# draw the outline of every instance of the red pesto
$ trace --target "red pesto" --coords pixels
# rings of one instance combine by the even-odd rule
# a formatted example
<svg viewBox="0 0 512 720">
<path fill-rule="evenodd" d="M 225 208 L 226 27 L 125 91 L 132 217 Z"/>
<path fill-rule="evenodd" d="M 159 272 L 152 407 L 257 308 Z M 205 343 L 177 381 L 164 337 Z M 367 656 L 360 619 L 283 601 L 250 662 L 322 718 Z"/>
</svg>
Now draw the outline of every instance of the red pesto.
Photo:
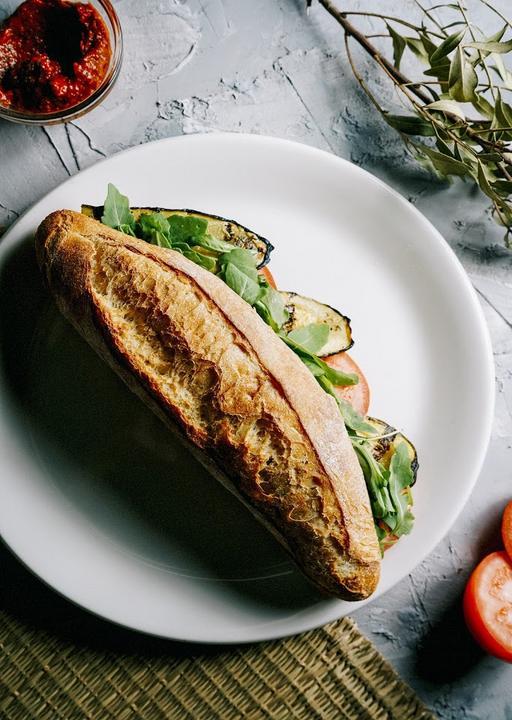
<svg viewBox="0 0 512 720">
<path fill-rule="evenodd" d="M 111 49 L 108 30 L 98 11 L 90 3 L 73 3 L 66 0 L 26 0 L 17 9 L 0 27 L 0 104 L 15 110 L 43 114 L 56 112 L 76 105 L 85 100 L 101 85 L 110 65 Z"/>
</svg>

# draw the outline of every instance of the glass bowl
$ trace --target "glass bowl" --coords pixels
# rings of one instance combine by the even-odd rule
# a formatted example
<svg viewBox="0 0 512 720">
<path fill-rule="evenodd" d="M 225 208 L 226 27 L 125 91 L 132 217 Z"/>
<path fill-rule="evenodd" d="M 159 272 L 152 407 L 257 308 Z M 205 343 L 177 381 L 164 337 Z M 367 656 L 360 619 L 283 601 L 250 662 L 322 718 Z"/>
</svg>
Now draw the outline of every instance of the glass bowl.
<svg viewBox="0 0 512 720">
<path fill-rule="evenodd" d="M 109 67 L 99 87 L 88 97 L 76 105 L 50 113 L 37 113 L 15 110 L 0 104 L 0 118 L 14 122 L 35 125 L 52 125 L 67 122 L 82 116 L 99 105 L 111 91 L 118 77 L 121 67 L 123 52 L 123 42 L 122 31 L 118 16 L 110 0 L 81 0 L 91 4 L 99 13 L 104 21 L 109 33 L 112 54 Z M 21 3 L 13 2 L 13 6 L 7 14 L 2 7 L 2 15 L 8 16 Z M 1 23 L 4 18 L 0 18 Z"/>
</svg>

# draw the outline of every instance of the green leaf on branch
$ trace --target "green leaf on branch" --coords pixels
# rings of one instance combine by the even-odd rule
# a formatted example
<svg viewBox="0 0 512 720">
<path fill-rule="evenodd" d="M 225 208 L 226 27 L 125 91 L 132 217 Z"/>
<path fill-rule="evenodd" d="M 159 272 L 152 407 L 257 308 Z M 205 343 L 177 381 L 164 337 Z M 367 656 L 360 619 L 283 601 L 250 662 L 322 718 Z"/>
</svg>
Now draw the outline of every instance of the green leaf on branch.
<svg viewBox="0 0 512 720">
<path fill-rule="evenodd" d="M 384 115 L 385 121 L 393 128 L 407 135 L 428 136 L 435 136 L 435 131 L 431 124 L 427 121 L 417 116 L 405 116 L 386 113 Z"/>
<path fill-rule="evenodd" d="M 484 51 L 490 54 L 491 53 L 505 54 L 512 51 L 512 40 L 504 42 L 477 42 L 467 43 L 466 46 L 480 51 Z"/>
<path fill-rule="evenodd" d="M 437 63 L 431 65 L 428 69 L 424 71 L 424 74 L 428 76 L 437 78 L 439 82 L 445 84 L 448 82 L 450 69 L 450 62 L 447 58 L 443 58 L 442 60 Z"/>
<path fill-rule="evenodd" d="M 443 176 L 455 175 L 460 176 L 471 175 L 471 168 L 463 162 L 452 157 L 450 157 L 426 145 L 415 143 L 414 146 L 420 154 L 422 154 L 430 160 L 437 173 Z"/>
<path fill-rule="evenodd" d="M 436 110 L 446 113 L 444 114 L 455 116 L 459 118 L 463 121 L 465 120 L 465 116 L 463 111 L 459 104 L 452 100 L 440 100 L 432 103 L 426 106 L 426 109 L 431 110 Z"/>
<path fill-rule="evenodd" d="M 475 96 L 475 92 L 478 82 L 478 76 L 472 64 L 468 61 L 460 44 L 456 49 L 450 65 L 449 78 L 449 94 L 455 100 L 462 102 L 471 102 Z"/>
<path fill-rule="evenodd" d="M 494 115 L 494 109 L 490 102 L 482 95 L 476 95 L 471 102 L 473 106 L 476 110 L 489 119 L 492 119 Z"/>
<path fill-rule="evenodd" d="M 430 57 L 431 64 L 434 64 L 451 53 L 460 43 L 465 35 L 466 28 L 454 33 L 445 39 L 433 53 Z"/>
<path fill-rule="evenodd" d="M 400 68 L 400 64 L 404 51 L 406 47 L 406 41 L 393 27 L 386 23 L 386 27 L 392 40 L 393 48 L 393 59 L 395 67 L 398 69 Z"/>
<path fill-rule="evenodd" d="M 424 46 L 422 40 L 414 37 L 405 37 L 405 39 L 407 46 L 413 53 L 420 60 L 427 64 L 429 63 L 429 55 Z"/>
<path fill-rule="evenodd" d="M 503 180 L 499 180 L 492 183 L 492 189 L 497 193 L 506 197 L 512 193 L 512 181 Z"/>
</svg>

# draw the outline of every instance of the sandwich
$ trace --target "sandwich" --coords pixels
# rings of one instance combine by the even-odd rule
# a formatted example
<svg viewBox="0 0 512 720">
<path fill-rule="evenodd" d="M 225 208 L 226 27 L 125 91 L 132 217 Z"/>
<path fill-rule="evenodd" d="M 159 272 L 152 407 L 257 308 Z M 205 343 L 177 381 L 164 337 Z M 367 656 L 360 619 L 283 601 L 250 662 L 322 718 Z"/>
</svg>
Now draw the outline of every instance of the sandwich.
<svg viewBox="0 0 512 720">
<path fill-rule="evenodd" d="M 364 375 L 346 353 L 353 343 L 350 322 L 342 313 L 311 299 L 277 289 L 267 265 L 273 248 L 268 241 L 236 222 L 194 211 L 133 208 L 111 184 L 103 207 L 83 206 L 82 213 L 65 210 L 52 213 L 41 224 L 36 235 L 37 261 L 59 309 L 96 351 L 227 489 L 236 495 L 288 551 L 301 570 L 321 592 L 345 600 L 361 600 L 371 595 L 378 584 L 382 551 L 410 530 L 413 523 L 411 487 L 416 479 L 417 459 L 413 445 L 389 424 L 366 416 L 369 395 Z"/>
</svg>

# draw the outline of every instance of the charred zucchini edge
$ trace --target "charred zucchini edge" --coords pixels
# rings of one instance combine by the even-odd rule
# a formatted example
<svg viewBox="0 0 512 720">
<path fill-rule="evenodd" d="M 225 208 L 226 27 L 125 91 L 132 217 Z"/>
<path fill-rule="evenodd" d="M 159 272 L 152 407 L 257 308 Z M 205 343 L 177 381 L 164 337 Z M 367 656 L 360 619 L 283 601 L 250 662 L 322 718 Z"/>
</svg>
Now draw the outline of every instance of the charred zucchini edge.
<svg viewBox="0 0 512 720">
<path fill-rule="evenodd" d="M 353 347 L 354 343 L 350 318 L 331 306 L 327 304 L 292 291 L 285 291 L 279 290 L 288 310 L 291 306 L 293 312 L 293 302 L 294 298 L 299 298 L 304 301 L 313 303 L 318 309 L 325 308 L 329 313 L 333 313 L 340 319 L 339 324 L 344 326 L 348 343 L 345 343 L 336 350 L 326 353 L 321 350 L 316 354 L 320 357 L 329 357 L 348 350 Z M 294 313 L 291 311 L 291 317 L 283 327 L 287 331 L 302 327 L 300 324 L 294 325 Z M 320 314 L 314 322 L 324 322 L 329 325 L 328 321 L 322 320 Z M 331 330 L 331 336 L 334 331 Z"/>
<path fill-rule="evenodd" d="M 386 454 L 390 447 L 399 439 L 405 441 L 409 450 L 409 455 L 411 459 L 411 468 L 413 476 L 413 480 L 410 487 L 414 486 L 416 482 L 419 467 L 418 456 L 415 446 L 406 435 L 398 431 L 386 421 L 370 416 L 365 419 L 378 430 L 382 434 L 387 434 L 392 432 L 396 432 L 395 436 L 384 442 L 387 442 L 388 447 L 383 454 Z M 378 458 L 374 452 L 374 457 Z M 378 449 L 376 445 L 374 449 Z"/>
<path fill-rule="evenodd" d="M 260 270 L 269 263 L 271 253 L 275 247 L 265 238 L 249 228 L 234 220 L 213 214 L 203 212 L 188 208 L 173 208 L 151 207 L 137 207 L 133 206 L 131 210 L 142 211 L 152 213 L 162 212 L 171 213 L 189 213 L 207 220 L 211 219 L 235 225 L 244 231 L 254 236 L 265 245 L 265 252 L 259 254 L 263 254 L 263 259 L 257 266 Z M 103 206 L 96 206 L 85 204 L 81 205 L 81 213 L 100 221 L 103 213 Z"/>
</svg>

